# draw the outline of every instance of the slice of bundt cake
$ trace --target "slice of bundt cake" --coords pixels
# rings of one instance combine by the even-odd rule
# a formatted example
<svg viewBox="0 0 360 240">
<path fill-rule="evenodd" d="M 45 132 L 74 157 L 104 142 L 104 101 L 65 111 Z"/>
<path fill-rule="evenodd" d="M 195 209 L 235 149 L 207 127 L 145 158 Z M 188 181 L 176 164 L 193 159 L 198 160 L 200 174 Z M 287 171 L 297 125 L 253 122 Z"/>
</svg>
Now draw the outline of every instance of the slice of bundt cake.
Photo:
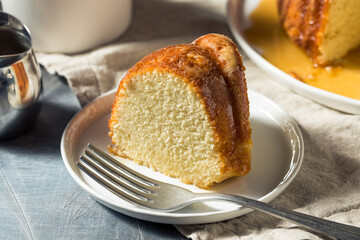
<svg viewBox="0 0 360 240">
<path fill-rule="evenodd" d="M 150 167 L 157 171 L 176 178 L 185 183 L 189 183 L 205 188 L 234 176 L 241 176 L 246 174 L 250 171 L 251 145 L 251 130 L 249 120 L 249 106 L 243 64 L 235 44 L 228 38 L 222 35 L 214 34 L 208 34 L 196 40 L 190 44 L 172 46 L 161 49 L 150 54 L 134 65 L 120 83 L 113 106 L 109 125 L 112 144 L 110 151 L 121 156 L 131 159 L 136 162 Z"/>
<path fill-rule="evenodd" d="M 290 39 L 306 51 L 316 64 L 323 65 L 333 63 L 340 59 L 350 50 L 360 45 L 360 0 L 313 0 L 309 1 L 299 0 L 278 0 L 278 9 L 282 24 Z"/>
</svg>

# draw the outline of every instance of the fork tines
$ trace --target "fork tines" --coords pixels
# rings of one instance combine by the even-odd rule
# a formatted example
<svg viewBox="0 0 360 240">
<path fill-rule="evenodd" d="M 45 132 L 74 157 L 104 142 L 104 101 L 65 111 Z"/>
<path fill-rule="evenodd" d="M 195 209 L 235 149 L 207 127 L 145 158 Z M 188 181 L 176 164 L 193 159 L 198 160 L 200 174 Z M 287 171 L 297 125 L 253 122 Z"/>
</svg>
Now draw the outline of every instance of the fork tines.
<svg viewBox="0 0 360 240">
<path fill-rule="evenodd" d="M 156 194 L 155 190 L 160 186 L 145 176 L 135 172 L 120 162 L 116 160 L 106 153 L 89 143 L 88 147 L 92 152 L 86 149 L 80 157 L 80 161 L 76 163 L 81 170 L 104 187 L 119 197 L 136 204 L 143 205 L 144 202 L 148 204 L 152 202 L 151 196 Z"/>
</svg>

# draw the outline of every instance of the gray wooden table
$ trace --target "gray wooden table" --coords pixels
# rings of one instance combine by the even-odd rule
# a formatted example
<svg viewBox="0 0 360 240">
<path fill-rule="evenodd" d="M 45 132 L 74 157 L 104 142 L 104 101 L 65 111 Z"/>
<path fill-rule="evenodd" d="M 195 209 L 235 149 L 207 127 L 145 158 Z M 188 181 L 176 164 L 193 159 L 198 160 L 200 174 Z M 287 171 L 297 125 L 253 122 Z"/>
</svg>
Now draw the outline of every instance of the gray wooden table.
<svg viewBox="0 0 360 240">
<path fill-rule="evenodd" d="M 173 226 L 148 222 L 129 217 L 116 212 L 100 204 L 88 196 L 73 180 L 65 168 L 60 153 L 60 144 L 61 136 L 66 125 L 73 115 L 80 110 L 80 106 L 64 80 L 44 72 L 44 102 L 38 119 L 34 127 L 20 137 L 0 142 L 0 239 L 146 239 L 185 239 Z"/>
</svg>

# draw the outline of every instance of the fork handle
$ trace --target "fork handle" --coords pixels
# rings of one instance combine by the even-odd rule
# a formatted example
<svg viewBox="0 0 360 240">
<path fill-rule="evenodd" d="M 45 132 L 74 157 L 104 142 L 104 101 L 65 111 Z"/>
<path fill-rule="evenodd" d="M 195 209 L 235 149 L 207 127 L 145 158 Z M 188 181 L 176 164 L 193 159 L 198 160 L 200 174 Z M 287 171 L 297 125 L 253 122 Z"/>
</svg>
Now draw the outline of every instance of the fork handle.
<svg viewBox="0 0 360 240">
<path fill-rule="evenodd" d="M 348 240 L 353 239 L 360 240 L 360 228 L 353 226 L 343 224 L 332 221 L 327 220 L 301 213 L 295 211 L 283 209 L 275 206 L 271 204 L 240 196 L 228 194 L 221 194 L 213 193 L 205 194 L 201 193 L 203 194 L 197 196 L 195 201 L 221 200 L 228 201 L 263 212 L 282 219 L 287 220 L 305 227 L 316 232 L 338 239 L 346 239 Z"/>
</svg>

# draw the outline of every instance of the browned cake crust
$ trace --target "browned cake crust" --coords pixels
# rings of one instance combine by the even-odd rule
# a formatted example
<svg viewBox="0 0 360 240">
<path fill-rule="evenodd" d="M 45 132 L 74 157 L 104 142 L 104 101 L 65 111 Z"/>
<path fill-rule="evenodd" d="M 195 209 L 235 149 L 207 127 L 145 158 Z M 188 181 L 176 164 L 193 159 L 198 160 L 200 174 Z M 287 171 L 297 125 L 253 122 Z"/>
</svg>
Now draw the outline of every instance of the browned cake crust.
<svg viewBox="0 0 360 240">
<path fill-rule="evenodd" d="M 290 39 L 299 46 L 305 50 L 315 63 L 320 64 L 324 64 L 319 57 L 319 47 L 321 44 L 323 37 L 323 32 L 325 25 L 330 3 L 330 0 L 278 0 L 278 10 L 281 21 L 281 23 Z"/>
<path fill-rule="evenodd" d="M 236 46 L 231 39 L 225 36 L 216 34 L 208 34 L 195 40 L 194 43 L 207 51 L 217 66 L 222 75 L 224 76 L 229 94 L 232 107 L 235 127 L 235 131 L 234 144 L 235 148 L 233 152 L 228 155 L 228 161 L 227 168 L 236 168 L 240 165 L 244 166 L 243 172 L 246 173 L 250 170 L 250 157 L 249 153 L 244 152 L 243 145 L 251 142 L 251 130 L 249 118 L 249 103 L 247 93 L 247 86 L 244 72 L 245 68 L 243 65 L 241 57 Z"/>
<path fill-rule="evenodd" d="M 192 43 L 167 47 L 156 51 L 148 55 L 133 66 L 122 80 L 116 94 L 109 125 L 110 130 L 109 137 L 113 135 L 112 129 L 117 123 L 115 112 L 119 111 L 119 103 L 125 91 L 126 82 L 130 81 L 133 76 L 155 70 L 161 72 L 171 72 L 176 75 L 186 82 L 193 92 L 197 93 L 203 101 L 208 116 L 211 122 L 213 128 L 214 138 L 219 147 L 220 155 L 223 163 L 224 179 L 234 176 L 243 175 L 247 174 L 250 170 L 251 166 L 250 162 L 251 156 L 251 131 L 249 119 L 249 104 L 243 66 L 241 58 L 236 46 L 230 39 L 224 36 L 216 34 L 209 34 L 196 40 Z"/>
</svg>

